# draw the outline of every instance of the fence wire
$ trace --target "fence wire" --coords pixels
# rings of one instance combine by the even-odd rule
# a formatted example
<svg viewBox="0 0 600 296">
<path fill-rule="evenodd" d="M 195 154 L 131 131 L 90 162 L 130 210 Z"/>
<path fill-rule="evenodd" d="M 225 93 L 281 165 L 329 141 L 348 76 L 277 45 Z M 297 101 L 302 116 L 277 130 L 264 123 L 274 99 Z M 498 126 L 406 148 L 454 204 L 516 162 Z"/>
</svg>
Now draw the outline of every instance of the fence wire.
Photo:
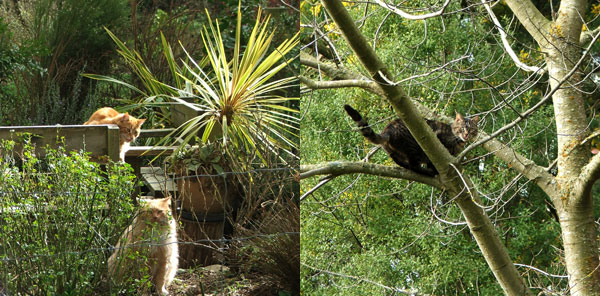
<svg viewBox="0 0 600 296">
<path fill-rule="evenodd" d="M 247 241 L 255 239 L 270 239 L 282 236 L 298 236 L 299 241 L 300 231 L 295 231 L 281 232 L 269 234 L 260 234 L 242 237 L 209 239 L 202 239 L 190 241 L 178 241 L 174 243 L 155 243 L 151 242 L 133 243 L 120 247 L 116 247 L 109 243 L 92 225 L 88 225 L 93 231 L 107 246 L 75 251 L 70 251 L 56 252 L 52 254 L 35 254 L 23 257 L 10 257 L 6 256 L 0 258 L 0 263 L 34 260 L 40 258 L 57 257 L 67 255 L 81 255 L 92 252 L 108 252 L 112 253 L 120 249 L 132 248 L 142 246 L 153 247 L 173 244 L 182 245 L 193 245 L 211 249 L 221 252 L 227 249 L 227 243 L 233 243 Z M 242 175 L 269 172 L 290 172 L 295 173 L 297 169 L 287 167 L 285 168 L 260 168 L 243 171 L 230 171 L 212 174 L 198 174 L 174 177 L 172 176 L 166 181 L 173 181 L 204 177 L 219 178 L 224 178 L 230 175 Z M 43 214 L 56 209 L 48 208 L 48 204 L 36 205 L 26 204 L 3 207 L 0 199 L 0 221 L 3 221 L 3 215 L 26 214 L 33 214 L 31 215 Z M 44 191 L 23 191 L 19 190 L 11 191 L 4 191 L 0 190 L 0 195 L 47 195 L 49 194 L 53 196 L 78 195 L 87 196 L 99 193 L 96 191 L 64 191 L 60 192 Z M 160 181 L 146 181 L 147 184 L 165 183 L 165 180 Z M 93 210 L 106 210 L 106 208 L 96 208 Z M 223 247 L 214 247 L 218 244 L 223 244 Z M 294 177 L 290 174 L 290 181 Z M 4 247 L 0 243 L 0 250 Z"/>
<path fill-rule="evenodd" d="M 128 244 L 122 247 L 114 247 L 114 246 L 103 248 L 92 248 L 80 251 L 68 251 L 51 254 L 36 254 L 31 256 L 15 258 L 7 258 L 9 257 L 0 258 L 0 262 L 15 262 L 35 259 L 43 257 L 56 257 L 66 255 L 82 255 L 91 252 L 103 252 L 110 251 L 111 253 L 118 250 L 123 249 L 133 248 L 141 246 L 162 246 L 175 244 L 180 245 L 193 245 L 220 251 L 222 251 L 227 248 L 215 248 L 212 246 L 204 243 L 223 243 L 240 242 L 260 238 L 273 238 L 279 236 L 288 235 L 292 236 L 295 235 L 299 236 L 301 232 L 279 232 L 281 233 L 267 234 L 261 234 L 245 237 L 213 239 L 204 239 L 192 241 L 179 241 L 172 243 L 136 243 Z"/>
</svg>

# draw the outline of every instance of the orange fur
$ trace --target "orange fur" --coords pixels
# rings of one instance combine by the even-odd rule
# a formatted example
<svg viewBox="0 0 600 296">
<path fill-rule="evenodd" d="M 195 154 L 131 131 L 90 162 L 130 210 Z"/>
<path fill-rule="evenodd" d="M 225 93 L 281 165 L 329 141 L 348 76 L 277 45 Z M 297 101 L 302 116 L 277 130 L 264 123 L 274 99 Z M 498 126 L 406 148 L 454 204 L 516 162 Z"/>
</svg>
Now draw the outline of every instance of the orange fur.
<svg viewBox="0 0 600 296">
<path fill-rule="evenodd" d="M 139 135 L 141 126 L 145 121 L 147 119 L 137 119 L 127 113 L 120 113 L 109 107 L 105 107 L 98 110 L 92 114 L 88 121 L 83 124 L 86 125 L 115 124 L 120 128 L 120 157 L 121 161 L 124 161 L 124 155 L 129 143 L 133 142 Z"/>
<path fill-rule="evenodd" d="M 124 279 L 135 278 L 139 279 L 145 277 L 141 269 L 146 268 L 145 272 L 150 272 L 150 278 L 158 293 L 164 296 L 168 294 L 167 288 L 175 276 L 178 265 L 178 249 L 176 233 L 176 223 L 171 214 L 171 197 L 166 198 L 142 200 L 142 207 L 131 224 L 125 231 L 116 246 L 116 250 L 110 257 L 108 261 L 109 276 L 116 282 L 120 282 Z"/>
</svg>

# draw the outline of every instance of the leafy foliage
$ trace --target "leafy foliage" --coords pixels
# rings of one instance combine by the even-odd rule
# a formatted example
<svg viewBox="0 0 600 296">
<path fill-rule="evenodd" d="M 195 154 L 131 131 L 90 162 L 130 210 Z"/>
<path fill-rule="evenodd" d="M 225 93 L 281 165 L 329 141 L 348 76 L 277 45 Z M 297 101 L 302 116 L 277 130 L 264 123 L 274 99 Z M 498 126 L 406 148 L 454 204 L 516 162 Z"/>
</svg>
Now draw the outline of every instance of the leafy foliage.
<svg viewBox="0 0 600 296">
<path fill-rule="evenodd" d="M 99 28 L 103 25 L 118 28 L 123 25 L 126 15 L 125 2 L 116 0 L 87 1 L 61 0 L 29 0 L 18 2 L 3 2 L 1 12 L 11 32 L 8 42 L 12 48 L 14 64 L 7 76 L 4 87 L 11 90 L 0 97 L 3 107 L 0 116 L 0 122 L 7 124 L 70 124 L 82 122 L 78 112 L 91 104 L 99 103 L 91 94 L 97 91 L 96 86 L 86 79 L 82 80 L 79 73 L 85 69 L 97 72 L 104 72 L 109 69 L 113 46 L 110 40 Z"/>
<path fill-rule="evenodd" d="M 223 143 L 231 142 L 239 149 L 251 150 L 255 148 L 257 144 L 250 135 L 258 136 L 261 145 L 271 146 L 294 147 L 294 141 L 289 137 L 293 135 L 295 117 L 289 114 L 297 111 L 280 104 L 296 98 L 281 97 L 275 93 L 291 85 L 295 78 L 290 77 L 269 81 L 273 76 L 287 65 L 289 61 L 278 63 L 288 52 L 298 44 L 297 35 L 290 39 L 283 41 L 272 53 L 267 52 L 275 32 L 266 31 L 270 16 L 263 21 L 259 10 L 256 22 L 245 49 L 240 57 L 241 43 L 241 14 L 238 10 L 236 41 L 232 58 L 228 59 L 219 28 L 218 21 L 214 26 L 209 17 L 209 26 L 204 28 L 202 32 L 203 40 L 213 75 L 209 75 L 188 56 L 192 65 L 184 63 L 185 69 L 194 76 L 191 80 L 182 75 L 189 87 L 179 91 L 198 99 L 198 105 L 205 113 L 188 121 L 181 130 L 178 138 L 186 142 L 203 129 L 202 140 L 206 142 L 215 128 L 220 127 Z M 263 133 L 262 128 L 266 129 L 268 133 Z"/>
<path fill-rule="evenodd" d="M 42 295 L 54 294 L 71 295 L 89 295 L 112 289 L 106 286 L 107 260 L 122 231 L 129 222 L 134 209 L 131 197 L 135 184 L 131 168 L 120 163 L 107 165 L 104 172 L 97 163 L 90 162 L 89 157 L 81 152 L 66 152 L 62 147 L 55 150 L 46 147 L 44 159 L 36 157 L 33 147 L 25 140 L 22 146 L 12 141 L 4 141 L 0 148 L 0 198 L 0 239 L 3 243 L 0 247 L 0 283 L 9 294 L 15 292 Z"/>
<path fill-rule="evenodd" d="M 196 172 L 200 171 L 200 168 L 204 168 L 207 171 L 203 173 L 211 173 L 224 174 L 225 172 L 223 168 L 225 166 L 223 149 L 219 143 L 208 143 L 205 145 L 195 148 L 184 148 L 178 152 L 168 160 L 172 165 L 173 171 L 186 173 L 187 171 Z"/>
</svg>

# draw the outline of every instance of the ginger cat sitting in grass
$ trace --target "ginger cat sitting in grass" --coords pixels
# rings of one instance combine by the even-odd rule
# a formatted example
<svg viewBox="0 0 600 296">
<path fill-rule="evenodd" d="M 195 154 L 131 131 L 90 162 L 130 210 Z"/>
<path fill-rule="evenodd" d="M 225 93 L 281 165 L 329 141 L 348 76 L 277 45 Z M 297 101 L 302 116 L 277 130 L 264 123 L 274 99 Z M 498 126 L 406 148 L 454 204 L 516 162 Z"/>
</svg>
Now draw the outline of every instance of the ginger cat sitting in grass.
<svg viewBox="0 0 600 296">
<path fill-rule="evenodd" d="M 171 196 L 160 199 L 148 199 L 140 201 L 141 207 L 132 223 L 125 231 L 116 246 L 116 250 L 110 257 L 108 261 L 109 277 L 116 282 L 132 279 L 140 279 L 149 274 L 151 280 L 157 292 L 162 295 L 168 295 L 167 287 L 175 277 L 178 265 L 178 247 L 176 233 L 176 223 L 171 213 Z"/>
<path fill-rule="evenodd" d="M 120 113 L 109 107 L 105 107 L 98 110 L 92 114 L 88 121 L 83 124 L 86 125 L 113 124 L 119 125 L 120 133 L 120 160 L 124 163 L 125 152 L 128 150 L 130 143 L 134 141 L 139 135 L 141 126 L 145 121 L 147 119 L 137 119 L 127 113 Z"/>
</svg>

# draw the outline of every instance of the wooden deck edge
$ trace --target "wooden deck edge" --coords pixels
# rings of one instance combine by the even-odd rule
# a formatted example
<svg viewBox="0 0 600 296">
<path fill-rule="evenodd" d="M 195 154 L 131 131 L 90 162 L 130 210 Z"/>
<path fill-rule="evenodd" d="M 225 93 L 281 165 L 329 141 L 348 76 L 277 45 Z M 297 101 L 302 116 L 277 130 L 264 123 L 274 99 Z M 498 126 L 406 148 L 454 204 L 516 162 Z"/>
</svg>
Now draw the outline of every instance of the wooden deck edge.
<svg viewBox="0 0 600 296">
<path fill-rule="evenodd" d="M 128 157 L 150 156 L 165 155 L 171 155 L 178 148 L 175 146 L 132 146 L 126 151 L 125 156 Z"/>
</svg>

